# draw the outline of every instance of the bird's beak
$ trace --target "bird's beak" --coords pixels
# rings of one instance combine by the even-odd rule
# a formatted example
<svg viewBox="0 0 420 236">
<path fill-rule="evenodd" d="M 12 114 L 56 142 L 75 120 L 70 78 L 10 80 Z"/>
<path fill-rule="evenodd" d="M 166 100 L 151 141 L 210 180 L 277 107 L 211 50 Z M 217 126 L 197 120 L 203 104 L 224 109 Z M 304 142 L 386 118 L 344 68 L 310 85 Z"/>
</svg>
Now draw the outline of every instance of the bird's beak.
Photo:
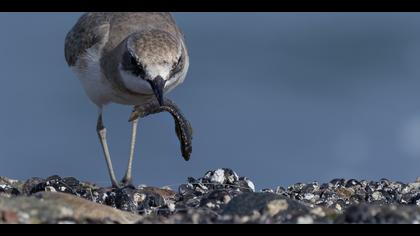
<svg viewBox="0 0 420 236">
<path fill-rule="evenodd" d="M 159 102 L 160 106 L 163 106 L 164 105 L 163 92 L 166 81 L 160 76 L 158 76 L 151 80 L 147 81 L 149 82 L 158 101 Z"/>
</svg>

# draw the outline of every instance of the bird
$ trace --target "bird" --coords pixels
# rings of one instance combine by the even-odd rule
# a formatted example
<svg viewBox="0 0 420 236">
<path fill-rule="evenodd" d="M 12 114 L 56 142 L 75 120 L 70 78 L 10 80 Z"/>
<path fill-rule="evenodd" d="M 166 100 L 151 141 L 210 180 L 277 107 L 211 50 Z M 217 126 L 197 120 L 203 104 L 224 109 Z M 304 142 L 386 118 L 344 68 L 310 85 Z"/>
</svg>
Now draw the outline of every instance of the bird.
<svg viewBox="0 0 420 236">
<path fill-rule="evenodd" d="M 126 186 L 132 186 L 132 168 L 139 120 L 139 116 L 130 117 L 131 125 L 131 138 L 129 156 L 127 169 L 121 182 L 118 183 L 113 167 L 107 140 L 107 130 L 104 125 L 103 116 L 104 108 L 110 103 L 133 106 L 135 110 L 154 103 L 161 107 L 165 107 L 165 95 L 185 80 L 189 66 L 189 57 L 184 36 L 174 19 L 171 13 L 165 12 L 89 12 L 81 15 L 75 24 L 66 35 L 64 50 L 65 58 L 68 65 L 75 73 L 79 79 L 88 97 L 96 106 L 98 110 L 98 115 L 96 129 L 106 162 L 112 186 L 117 188 L 121 185 Z M 177 129 L 177 136 L 181 138 L 178 124 Z"/>
</svg>

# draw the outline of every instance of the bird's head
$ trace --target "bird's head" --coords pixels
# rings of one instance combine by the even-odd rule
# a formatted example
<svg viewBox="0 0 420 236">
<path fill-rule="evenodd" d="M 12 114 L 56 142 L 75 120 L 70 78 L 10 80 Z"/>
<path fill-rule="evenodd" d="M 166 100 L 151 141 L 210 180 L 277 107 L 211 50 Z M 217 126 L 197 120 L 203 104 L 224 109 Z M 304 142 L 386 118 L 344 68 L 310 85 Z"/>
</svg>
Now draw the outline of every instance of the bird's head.
<svg viewBox="0 0 420 236">
<path fill-rule="evenodd" d="M 164 94 L 173 88 L 185 74 L 188 66 L 186 60 L 186 53 L 182 41 L 178 39 L 166 32 L 158 30 L 150 30 L 136 33 L 129 36 L 125 42 L 124 52 L 122 54 L 121 63 L 119 69 L 124 83 L 127 88 L 138 93 L 145 94 L 154 94 L 160 105 L 163 105 L 163 98 Z"/>
</svg>

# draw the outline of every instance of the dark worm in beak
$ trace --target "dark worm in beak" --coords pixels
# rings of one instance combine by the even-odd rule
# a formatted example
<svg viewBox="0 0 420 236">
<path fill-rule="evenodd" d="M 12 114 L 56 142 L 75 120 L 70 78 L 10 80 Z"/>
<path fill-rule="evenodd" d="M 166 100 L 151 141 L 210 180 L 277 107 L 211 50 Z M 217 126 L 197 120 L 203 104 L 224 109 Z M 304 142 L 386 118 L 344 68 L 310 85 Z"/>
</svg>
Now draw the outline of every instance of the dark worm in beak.
<svg viewBox="0 0 420 236">
<path fill-rule="evenodd" d="M 180 143 L 181 152 L 184 159 L 187 161 L 189 160 L 192 152 L 192 139 L 193 131 L 192 127 L 190 123 L 184 116 L 177 105 L 172 101 L 166 98 L 164 100 L 164 105 L 159 105 L 155 102 L 150 103 L 142 106 L 136 106 L 133 111 L 129 119 L 130 122 L 138 118 L 142 118 L 147 116 L 153 114 L 159 113 L 165 111 L 170 113 L 174 119 L 175 125 L 175 131 Z"/>
</svg>

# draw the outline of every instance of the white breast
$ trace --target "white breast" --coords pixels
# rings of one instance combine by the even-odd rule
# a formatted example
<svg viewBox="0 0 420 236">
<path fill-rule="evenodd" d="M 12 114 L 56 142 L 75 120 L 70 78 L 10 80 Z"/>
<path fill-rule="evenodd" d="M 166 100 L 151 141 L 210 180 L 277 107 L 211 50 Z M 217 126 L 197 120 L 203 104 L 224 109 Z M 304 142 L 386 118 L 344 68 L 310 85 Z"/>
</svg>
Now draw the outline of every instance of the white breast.
<svg viewBox="0 0 420 236">
<path fill-rule="evenodd" d="M 127 88 L 138 93 L 143 94 L 153 95 L 153 91 L 150 84 L 146 81 L 135 76 L 129 72 L 123 70 L 121 64 L 119 66 L 119 72 L 123 81 L 123 82 Z"/>
<path fill-rule="evenodd" d="M 109 103 L 115 103 L 127 105 L 140 105 L 147 102 L 151 99 L 155 99 L 150 86 L 146 81 L 139 81 L 139 78 L 134 79 L 128 74 L 124 74 L 124 72 L 120 71 L 124 84 L 132 90 L 144 95 L 134 96 L 129 94 L 125 94 L 113 88 L 112 84 L 106 78 L 102 72 L 100 64 L 100 54 L 98 49 L 96 49 L 101 47 L 94 47 L 87 50 L 85 54 L 77 61 L 76 65 L 71 68 L 77 75 L 82 84 L 87 95 L 93 103 L 99 107 L 103 107 Z M 174 78 L 170 79 L 165 86 L 165 92 L 168 92 L 184 81 L 186 75 L 188 70 L 189 63 L 188 58 L 184 70 Z"/>
<path fill-rule="evenodd" d="M 107 81 L 101 71 L 98 53 L 94 50 L 89 49 L 84 56 L 83 56 L 77 61 L 76 66 L 70 68 L 77 74 L 79 79 L 82 84 L 87 95 L 93 103 L 100 107 L 109 103 L 112 101 L 112 95 L 113 93 L 111 84 Z"/>
</svg>

